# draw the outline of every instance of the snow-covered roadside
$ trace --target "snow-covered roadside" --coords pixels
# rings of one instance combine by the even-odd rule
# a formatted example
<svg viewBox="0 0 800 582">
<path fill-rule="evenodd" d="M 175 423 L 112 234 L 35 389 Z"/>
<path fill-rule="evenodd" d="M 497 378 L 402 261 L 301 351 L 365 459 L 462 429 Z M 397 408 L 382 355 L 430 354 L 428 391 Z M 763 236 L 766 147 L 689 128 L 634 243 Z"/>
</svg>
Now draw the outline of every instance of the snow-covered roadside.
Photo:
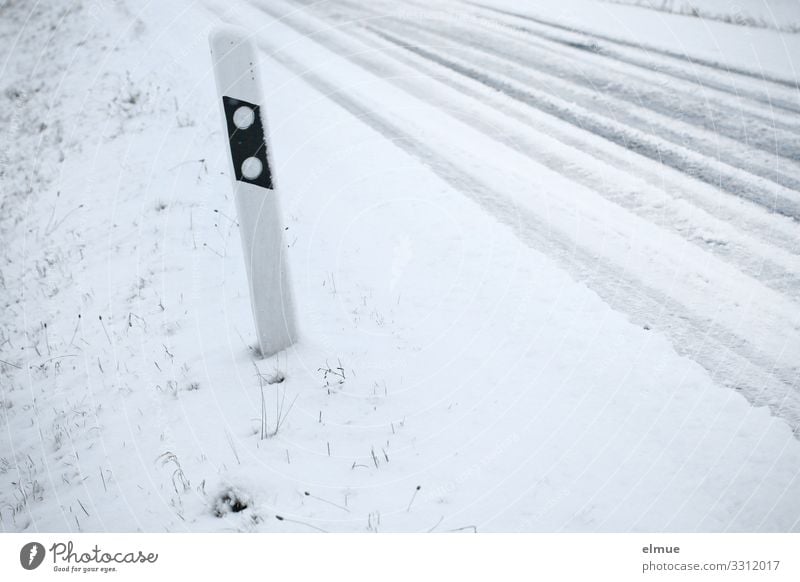
<svg viewBox="0 0 800 582">
<path fill-rule="evenodd" d="M 289 252 L 296 283 L 303 340 L 286 354 L 258 365 L 264 376 L 260 384 L 249 347 L 254 341 L 206 45 L 208 27 L 237 14 L 175 2 L 167 6 L 92 5 L 65 16 L 47 59 L 38 59 L 37 47 L 59 14 L 49 7 L 22 36 L 31 48 L 11 51 L 13 69 L 3 71 L 3 95 L 38 95 L 29 107 L 18 110 L 18 128 L 31 128 L 43 108 L 51 121 L 66 120 L 61 138 L 20 137 L 3 175 L 3 296 L 1 370 L 0 512 L 3 530 L 311 530 L 450 530 L 477 525 L 479 530 L 797 530 L 800 447 L 785 424 L 714 383 L 700 366 L 678 356 L 660 333 L 633 325 L 424 166 L 271 59 L 263 64 L 279 182 L 284 194 Z M 293 51 L 303 39 L 266 18 L 254 29 Z M 29 189 L 25 160 L 39 155 L 44 176 Z M 279 413 L 285 420 L 276 436 L 262 440 L 262 409 L 271 433 Z M 228 512 L 233 497 L 249 505 L 242 512 Z M 281 384 L 265 384 L 277 371 L 286 377 Z M 387 111 L 409 105 L 399 100 L 386 102 Z"/>
</svg>

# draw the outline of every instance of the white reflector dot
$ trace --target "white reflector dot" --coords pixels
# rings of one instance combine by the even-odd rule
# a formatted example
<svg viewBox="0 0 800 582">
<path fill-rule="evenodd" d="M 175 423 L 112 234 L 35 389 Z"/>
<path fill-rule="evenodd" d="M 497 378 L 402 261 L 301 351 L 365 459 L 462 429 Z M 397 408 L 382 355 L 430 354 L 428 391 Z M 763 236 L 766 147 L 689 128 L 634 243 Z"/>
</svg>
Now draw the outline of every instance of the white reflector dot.
<svg viewBox="0 0 800 582">
<path fill-rule="evenodd" d="M 244 177 L 250 180 L 256 179 L 263 172 L 263 164 L 257 157 L 250 157 L 245 159 L 241 167 L 241 172 Z"/>
<path fill-rule="evenodd" d="M 244 130 L 250 127 L 255 122 L 255 114 L 253 109 L 247 106 L 241 106 L 233 113 L 233 121 L 238 129 Z"/>
</svg>

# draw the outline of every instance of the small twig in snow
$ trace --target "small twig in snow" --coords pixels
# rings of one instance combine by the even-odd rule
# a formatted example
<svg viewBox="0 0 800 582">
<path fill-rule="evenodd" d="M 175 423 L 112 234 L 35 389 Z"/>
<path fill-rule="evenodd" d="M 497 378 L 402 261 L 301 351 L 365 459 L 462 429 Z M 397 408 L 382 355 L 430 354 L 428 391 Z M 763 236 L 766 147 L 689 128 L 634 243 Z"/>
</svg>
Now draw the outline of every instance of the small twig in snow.
<svg viewBox="0 0 800 582">
<path fill-rule="evenodd" d="M 304 494 L 306 496 L 328 504 L 343 510 L 349 513 L 351 511 L 346 507 L 342 506 L 335 503 L 322 498 L 311 494 L 307 491 L 305 491 Z"/>
<path fill-rule="evenodd" d="M 441 516 L 434 526 L 427 530 L 427 533 L 432 533 L 442 522 L 444 518 L 444 516 Z"/>
<path fill-rule="evenodd" d="M 275 515 L 276 519 L 280 521 L 284 521 L 292 523 L 296 523 L 314 529 L 323 533 L 329 533 L 323 529 L 308 523 L 283 517 L 279 515 Z"/>
<path fill-rule="evenodd" d="M 44 334 L 45 336 L 45 341 L 48 352 L 48 356 L 52 355 L 50 346 L 49 341 L 48 331 L 47 327 L 47 323 L 43 323 Z"/>
<path fill-rule="evenodd" d="M 412 497 L 407 507 L 407 512 L 409 512 L 416 497 L 422 486 L 418 485 L 415 489 L 412 495 Z"/>
<path fill-rule="evenodd" d="M 103 321 L 103 320 L 102 316 L 99 316 L 99 320 L 104 330 L 106 336 L 110 345 L 112 345 L 112 340 L 111 342 L 110 336 Z"/>
<path fill-rule="evenodd" d="M 79 327 L 81 318 L 81 314 L 78 314 L 78 320 L 76 323 L 75 329 L 72 337 L 70 342 L 70 346 L 72 346 Z"/>
<path fill-rule="evenodd" d="M 230 433 L 226 430 L 225 431 L 226 437 L 236 459 L 238 464 L 241 465 L 241 462 L 232 437 Z"/>
<path fill-rule="evenodd" d="M 455 529 L 447 530 L 447 532 L 455 532 L 462 531 L 470 529 L 472 529 L 474 533 L 477 533 L 477 527 L 473 525 L 469 525 L 469 526 L 460 527 Z"/>
</svg>

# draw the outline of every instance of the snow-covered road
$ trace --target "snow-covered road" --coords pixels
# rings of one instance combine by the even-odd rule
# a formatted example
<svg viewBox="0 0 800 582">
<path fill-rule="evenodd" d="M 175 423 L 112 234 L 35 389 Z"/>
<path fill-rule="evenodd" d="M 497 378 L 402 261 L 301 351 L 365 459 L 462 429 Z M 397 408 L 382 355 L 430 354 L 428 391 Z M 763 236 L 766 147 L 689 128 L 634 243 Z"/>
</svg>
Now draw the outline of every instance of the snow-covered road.
<svg viewBox="0 0 800 582">
<path fill-rule="evenodd" d="M 590 32 L 516 11 L 469 2 L 356 3 L 351 1 L 278 3 L 255 0 L 243 19 L 232 15 L 231 22 L 254 25 L 261 13 L 266 31 L 257 38 L 266 55 L 296 72 L 302 79 L 407 151 L 514 229 L 523 241 L 557 259 L 567 270 L 634 321 L 668 334 L 678 352 L 699 361 L 719 383 L 743 392 L 754 404 L 767 405 L 796 429 L 800 426 L 800 309 L 800 115 L 800 99 L 790 78 L 699 59 Z"/>
</svg>

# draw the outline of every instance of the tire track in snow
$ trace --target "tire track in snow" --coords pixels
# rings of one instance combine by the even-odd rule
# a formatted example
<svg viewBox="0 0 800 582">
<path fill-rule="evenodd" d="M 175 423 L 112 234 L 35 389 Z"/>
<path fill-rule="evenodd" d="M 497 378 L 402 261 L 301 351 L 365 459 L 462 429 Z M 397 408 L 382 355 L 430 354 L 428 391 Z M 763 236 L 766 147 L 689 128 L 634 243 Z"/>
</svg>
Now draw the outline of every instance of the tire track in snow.
<svg viewBox="0 0 800 582">
<path fill-rule="evenodd" d="M 795 389 L 796 371 L 792 368 L 775 368 L 768 357 L 746 340 L 709 317 L 695 313 L 657 289 L 628 274 L 625 270 L 587 248 L 583 248 L 531 211 L 520 207 L 505 194 L 471 173 L 465 166 L 455 164 L 415 135 L 413 131 L 342 91 L 316 72 L 308 69 L 285 52 L 285 47 L 277 47 L 262 38 L 259 45 L 269 56 L 297 74 L 315 89 L 421 162 L 451 186 L 472 198 L 497 219 L 511 228 L 520 239 L 533 248 L 555 259 L 578 280 L 583 281 L 615 309 L 628 314 L 633 321 L 639 323 L 657 321 L 658 326 L 671 340 L 677 352 L 693 359 L 705 367 L 718 383 L 740 391 L 755 405 L 768 405 L 774 413 L 786 419 L 795 431 L 800 425 L 800 399 Z M 283 17 L 260 3 L 262 10 L 291 27 L 296 27 L 297 23 Z M 306 37 L 315 36 L 300 27 L 295 30 Z"/>
<path fill-rule="evenodd" d="M 774 375 L 776 371 L 742 339 L 710 319 L 701 319 L 688 312 L 685 308 L 656 289 L 646 287 L 604 259 L 576 246 L 534 215 L 520 208 L 491 186 L 466 172 L 387 119 L 366 108 L 331 84 L 284 54 L 274 52 L 274 47 L 262 45 L 269 55 L 290 70 L 303 72 L 297 74 L 310 85 L 422 163 L 451 186 L 469 196 L 516 233 L 518 237 L 531 247 L 556 260 L 577 280 L 584 282 L 615 309 L 629 315 L 633 322 L 642 324 L 651 321 L 656 313 L 657 327 L 669 336 L 677 352 L 693 359 L 705 367 L 718 383 L 740 391 L 756 405 L 768 405 L 774 413 L 784 417 L 795 430 L 800 426 L 800 401 L 791 381 L 791 372 L 783 381 Z"/>
<path fill-rule="evenodd" d="M 348 26 L 347 34 L 381 51 L 364 51 L 345 44 L 328 34 L 324 41 L 333 50 L 410 94 L 435 105 L 494 139 L 516 149 L 524 145 L 523 149 L 531 158 L 568 178 L 588 186 L 610 199 L 655 222 L 691 239 L 677 222 L 686 223 L 686 214 L 678 218 L 676 205 L 685 200 L 700 212 L 718 219 L 717 225 L 724 224 L 771 245 L 765 252 L 752 254 L 756 264 L 767 264 L 784 250 L 791 254 L 784 264 L 796 266 L 800 247 L 794 222 L 786 219 L 777 220 L 734 198 L 720 197 L 718 188 L 694 182 L 676 171 L 674 177 L 661 165 L 653 161 L 643 163 L 623 148 L 609 148 L 600 136 L 578 130 L 552 116 L 532 116 L 524 105 L 509 99 L 498 98 L 498 93 L 468 78 L 456 75 L 373 34 L 363 24 L 384 17 L 374 13 L 366 17 L 360 9 L 354 14 L 343 14 L 338 9 L 344 2 L 338 2 L 335 17 L 346 18 L 339 26 Z M 491 104 L 491 110 L 497 111 L 537 132 L 537 140 L 525 139 L 515 128 L 504 125 L 501 131 L 473 111 L 465 112 L 456 107 L 451 96 L 435 89 L 435 85 L 420 83 L 428 77 L 483 105 Z M 618 169 L 647 182 L 637 199 L 632 201 L 626 186 L 610 178 Z M 534 143 L 551 137 L 575 150 L 572 159 L 566 159 L 543 147 L 536 147 Z M 781 277 L 780 271 L 771 274 L 757 268 L 753 273 L 761 278 Z M 307 26 L 302 28 L 309 37 L 318 37 L 320 33 Z M 665 222 L 664 212 L 671 212 L 677 220 L 672 223 Z M 750 261 L 741 257 L 728 257 L 744 266 Z M 653 195 L 651 212 L 647 212 L 648 203 L 641 200 Z M 593 172 L 587 168 L 597 168 L 596 159 L 604 162 L 605 166 Z M 667 210 L 664 194 L 674 199 Z M 391 65 L 401 62 L 406 68 Z"/>
<path fill-rule="evenodd" d="M 594 133 L 615 144 L 682 172 L 731 194 L 759 204 L 769 211 L 800 221 L 800 196 L 786 189 L 780 193 L 774 192 L 780 188 L 754 184 L 741 171 L 722 163 L 717 163 L 683 147 L 670 144 L 637 130 L 616 122 L 599 120 L 593 112 L 563 103 L 540 91 L 527 88 L 516 82 L 471 67 L 451 57 L 445 57 L 385 32 L 374 29 L 382 38 L 456 73 L 469 78 L 525 104 L 570 123 L 578 128 Z"/>
<path fill-rule="evenodd" d="M 667 90 L 686 101 L 695 101 L 700 94 L 698 111 L 713 105 L 719 113 L 718 120 L 723 121 L 733 112 L 747 114 L 741 121 L 757 121 L 771 130 L 778 129 L 796 133 L 800 128 L 795 111 L 774 106 L 774 98 L 769 92 L 762 98 L 752 91 L 733 87 L 723 90 L 724 81 L 710 83 L 707 79 L 716 77 L 713 72 L 703 71 L 704 76 L 672 75 L 669 69 L 647 60 L 634 49 L 625 49 L 634 55 L 626 59 L 615 59 L 607 48 L 593 43 L 584 46 L 577 42 L 555 43 L 536 31 L 525 27 L 488 21 L 476 16 L 487 30 L 497 32 L 497 28 L 502 28 L 504 35 L 518 37 L 525 43 L 575 62 L 581 62 L 597 70 L 615 71 L 626 76 L 651 85 L 655 91 L 654 95 Z M 791 96 L 784 96 L 784 101 L 790 102 Z"/>
<path fill-rule="evenodd" d="M 436 53 L 395 34 L 394 38 L 383 30 L 375 28 L 374 23 L 384 23 L 392 17 L 369 10 L 346 1 L 337 2 L 331 18 L 346 18 L 346 23 L 357 23 L 399 46 L 495 90 L 504 92 L 521 102 L 564 120 L 583 130 L 590 131 L 624 148 L 641 154 L 658 163 L 662 163 L 730 193 L 796 220 L 800 209 L 800 195 L 794 186 L 800 186 L 799 178 L 787 176 L 777 171 L 769 158 L 741 145 L 739 155 L 731 157 L 730 162 L 719 160 L 719 148 L 695 135 L 685 138 L 668 129 L 665 121 L 658 126 L 659 137 L 652 135 L 654 127 L 630 127 L 613 118 L 607 118 L 605 112 L 597 109 L 597 102 L 592 109 L 576 106 L 572 100 L 559 98 L 555 95 L 537 90 L 531 83 L 519 87 L 518 79 L 485 74 L 473 67 L 474 60 L 442 59 Z M 800 169 L 793 162 L 783 161 L 783 170 Z M 672 142 L 662 139 L 661 131 L 674 136 Z M 462 31 L 460 41 L 467 37 L 474 42 L 474 35 Z M 782 179 L 788 187 L 779 185 L 773 178 Z M 349 6 L 352 13 L 343 12 L 341 6 Z M 713 150 L 707 155 L 702 149 L 702 145 Z M 458 63 L 459 67 L 448 66 L 454 61 Z M 789 139 L 784 139 L 783 143 L 794 143 Z M 785 248 L 793 248 L 795 244 L 791 243 Z M 569 67 L 562 67 L 560 73 L 564 72 Z M 541 66 L 541 60 L 532 59 Z"/>
<path fill-rule="evenodd" d="M 391 5 L 371 10 L 345 0 L 338 0 L 327 16 L 341 21 L 348 13 L 341 10 L 342 5 L 350 7 L 352 23 L 384 26 L 392 21 L 403 28 L 403 33 L 394 33 L 406 40 L 415 39 L 419 42 L 420 30 L 453 41 L 474 56 L 477 50 L 496 59 L 487 71 L 517 64 L 516 70 L 535 76 L 539 83 L 527 84 L 535 88 L 544 85 L 554 94 L 554 83 L 559 97 L 568 104 L 582 98 L 583 104 L 595 114 L 613 118 L 624 116 L 631 118 L 625 109 L 636 109 L 635 123 L 627 123 L 709 156 L 718 157 L 722 151 L 734 166 L 793 190 L 800 190 L 800 116 L 779 117 L 773 108 L 762 111 L 734 91 L 723 98 L 699 78 L 681 82 L 648 68 L 644 71 L 588 50 L 576 49 L 570 41 L 568 50 L 539 39 L 539 35 L 523 34 L 501 23 L 490 25 L 483 18 L 468 15 L 453 19 L 451 14 L 441 8 L 418 5 L 418 11 L 393 10 Z M 673 130 L 676 123 L 682 128 L 680 133 Z M 613 114 L 598 108 L 601 104 Z"/>
<path fill-rule="evenodd" d="M 697 247 L 733 265 L 756 280 L 796 301 L 800 299 L 799 246 L 794 228 L 785 239 L 779 239 L 776 221 L 753 225 L 736 214 L 726 214 L 719 205 L 720 199 L 717 189 L 693 183 L 690 192 L 683 192 L 687 184 L 672 184 L 663 167 L 653 165 L 656 170 L 649 172 L 640 165 L 632 162 L 626 149 L 613 153 L 596 137 L 594 145 L 557 126 L 560 122 L 554 118 L 550 124 L 536 123 L 522 105 L 511 107 L 493 92 L 479 84 L 460 81 L 453 75 L 444 75 L 426 60 L 416 58 L 369 32 L 365 26 L 351 27 L 350 23 L 364 24 L 363 11 L 357 10 L 355 14 L 338 14 L 346 18 L 348 36 L 384 51 L 363 51 L 330 35 L 325 35 L 325 42 L 337 53 L 393 84 L 407 93 L 435 106 L 494 140 L 583 186 L 643 218 L 680 236 Z M 475 115 L 474 108 L 458 103 L 454 95 L 438 89 L 436 84 L 424 82 L 432 79 L 485 106 L 482 115 Z M 321 36 L 304 22 L 303 31 L 309 38 Z M 553 143 L 553 138 L 570 146 L 569 152 Z M 696 206 L 696 210 L 688 210 L 684 200 Z M 489 109 L 503 113 L 489 118 Z M 767 243 L 759 239 L 766 233 L 770 234 Z M 534 138 L 528 128 L 538 133 Z M 365 22 L 374 22 L 372 15 Z"/>
<path fill-rule="evenodd" d="M 575 61 L 533 50 L 530 43 L 525 44 L 510 38 L 498 39 L 471 33 L 465 43 L 465 29 L 446 30 L 421 24 L 410 26 L 402 21 L 397 23 L 407 32 L 401 37 L 420 41 L 419 30 L 429 33 L 422 38 L 429 47 L 431 36 L 450 42 L 445 53 L 452 54 L 452 49 L 468 52 L 472 57 L 469 61 L 476 65 L 484 58 L 484 68 L 496 71 L 500 68 L 507 69 L 505 75 L 521 82 L 524 77 L 533 77 L 525 84 L 532 88 L 543 86 L 567 103 L 576 103 L 601 115 L 659 136 L 671 142 L 717 158 L 722 154 L 739 168 L 793 190 L 800 190 L 800 126 L 796 132 L 779 130 L 766 122 L 759 122 L 743 111 L 735 111 L 736 116 L 709 101 L 669 88 L 627 75 L 623 81 L 606 69 L 600 73 L 595 67 L 576 67 Z M 416 36 L 408 37 L 408 31 L 416 32 Z"/>
<path fill-rule="evenodd" d="M 711 60 L 685 54 L 585 30 L 540 18 L 530 14 L 525 14 L 485 5 L 467 0 L 461 0 L 462 4 L 467 4 L 485 11 L 507 16 L 524 21 L 531 22 L 552 30 L 558 30 L 587 38 L 609 42 L 616 45 L 663 56 L 694 66 L 701 66 L 715 72 L 734 74 L 761 82 L 766 82 L 797 91 L 799 86 L 797 80 L 784 79 L 762 71 L 757 72 Z M 674 77 L 696 82 L 696 77 L 689 75 L 682 69 L 665 65 L 661 68 L 657 63 L 631 59 L 631 64 L 642 66 L 665 72 Z M 790 101 L 765 99 L 757 94 L 751 94 L 752 98 L 756 99 L 772 107 L 776 107 L 800 114 L 800 105 Z M 709 79 L 710 86 L 729 93 L 739 95 L 739 89 L 734 89 L 724 83 Z M 554 35 L 550 40 L 567 45 L 571 41 Z M 618 53 L 609 52 L 609 56 L 621 60 L 630 58 Z"/>
<path fill-rule="evenodd" d="M 383 68 L 366 54 L 351 54 L 351 49 L 338 45 L 336 50 L 407 92 L 446 111 L 451 116 L 476 129 L 485 135 L 527 156 L 532 160 L 592 190 L 643 218 L 673 232 L 706 251 L 713 247 L 713 254 L 727 261 L 767 286 L 786 295 L 796 301 L 800 299 L 800 274 L 795 267 L 800 266 L 799 245 L 797 239 L 762 241 L 741 230 L 754 229 L 759 235 L 765 232 L 766 225 L 747 225 L 737 216 L 725 215 L 716 204 L 718 197 L 716 190 L 708 192 L 713 199 L 706 203 L 698 202 L 698 188 L 694 188 L 690 200 L 697 208 L 690 217 L 677 201 L 688 198 L 678 185 L 672 186 L 662 170 L 645 179 L 637 174 L 648 173 L 625 158 L 578 141 L 552 125 L 544 126 L 535 122 L 523 111 L 499 100 L 488 90 L 481 91 L 425 68 L 425 61 L 411 61 L 407 55 L 390 55 L 409 67 L 408 71 L 396 68 Z M 422 72 L 465 96 L 491 106 L 505 117 L 505 121 L 487 120 L 456 104 L 451 97 L 416 83 L 409 72 Z M 547 138 L 556 139 L 576 150 L 569 157 L 559 148 L 554 148 Z M 699 232 L 724 232 L 722 243 Z M 534 130 L 548 137 L 533 139 L 520 125 Z M 371 36 L 365 39 L 373 42 L 379 38 Z M 632 183 L 630 175 L 637 176 Z"/>
<path fill-rule="evenodd" d="M 685 304 L 666 294 L 675 290 L 657 283 L 658 277 L 650 285 L 628 271 L 628 267 L 607 255 L 599 255 L 597 246 L 574 240 L 571 233 L 553 225 L 548 215 L 543 216 L 533 207 L 522 208 L 507 191 L 495 189 L 480 173 L 484 168 L 473 164 L 460 153 L 449 147 L 435 147 L 430 135 L 394 111 L 384 115 L 385 105 L 367 93 L 346 94 L 317 67 L 308 68 L 286 51 L 296 47 L 295 43 L 279 45 L 271 37 L 258 40 L 260 48 L 323 95 L 418 160 L 455 189 L 473 199 L 499 221 L 507 225 L 526 244 L 559 262 L 575 279 L 583 282 L 596 292 L 613 308 L 628 315 L 633 322 L 654 324 L 672 341 L 675 351 L 700 363 L 718 383 L 742 392 L 754 405 L 765 405 L 782 418 L 800 435 L 800 397 L 796 389 L 798 373 L 791 355 L 798 337 L 786 330 L 793 325 L 790 318 L 780 325 L 774 317 L 787 307 L 780 296 L 767 293 L 781 304 L 777 312 L 767 303 L 762 304 L 767 321 L 775 323 L 777 336 L 765 344 L 779 348 L 764 352 L 750 340 L 727 327 L 717 322 L 718 309 L 698 310 L 693 300 Z M 315 31 L 307 24 L 316 20 L 310 15 L 299 15 L 300 22 L 280 13 L 275 5 L 256 2 L 257 6 L 268 15 L 297 33 L 339 54 L 325 44 L 324 32 L 331 32 L 329 23 Z M 689 279 L 682 294 L 689 298 L 700 290 Z M 742 280 L 750 291 L 755 282 Z M 346 54 L 342 58 L 351 60 L 354 55 Z M 599 224 L 594 220 L 595 235 Z M 298 11 L 290 11 L 291 15 L 298 16 Z M 714 299 L 709 296 L 699 303 Z M 727 324 L 731 323 L 729 310 Z"/>
</svg>

